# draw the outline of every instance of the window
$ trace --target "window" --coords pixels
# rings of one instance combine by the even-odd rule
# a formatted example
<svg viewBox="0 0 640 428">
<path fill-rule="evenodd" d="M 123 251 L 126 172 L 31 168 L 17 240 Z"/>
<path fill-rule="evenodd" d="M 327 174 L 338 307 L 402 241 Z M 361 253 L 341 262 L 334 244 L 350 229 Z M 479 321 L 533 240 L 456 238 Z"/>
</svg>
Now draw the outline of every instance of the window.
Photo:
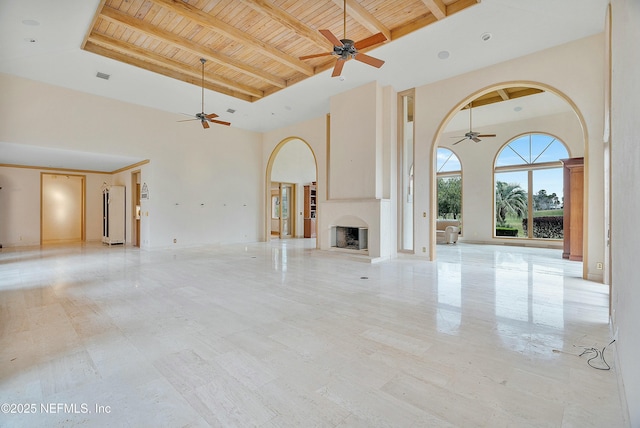
<svg viewBox="0 0 640 428">
<path fill-rule="evenodd" d="M 437 152 L 436 166 L 438 213 L 438 219 L 456 219 L 461 220 L 462 206 L 462 187 L 461 164 L 458 157 L 449 149 L 438 147 Z"/>
<path fill-rule="evenodd" d="M 516 138 L 506 145 L 497 156 L 494 169 L 495 189 L 495 236 L 540 239 L 563 239 L 563 175 L 561 159 L 569 157 L 567 148 L 560 140 L 548 134 L 530 133 Z"/>
<path fill-rule="evenodd" d="M 414 109 L 414 100 L 413 91 L 411 90 L 399 95 L 400 104 L 399 106 L 402 116 L 401 130 L 402 134 L 402 143 L 399 147 L 399 182 L 401 186 L 401 195 L 400 206 L 401 212 L 400 249 L 406 251 L 413 251 L 413 223 L 414 177 L 413 165 L 414 145 L 413 113 Z"/>
</svg>

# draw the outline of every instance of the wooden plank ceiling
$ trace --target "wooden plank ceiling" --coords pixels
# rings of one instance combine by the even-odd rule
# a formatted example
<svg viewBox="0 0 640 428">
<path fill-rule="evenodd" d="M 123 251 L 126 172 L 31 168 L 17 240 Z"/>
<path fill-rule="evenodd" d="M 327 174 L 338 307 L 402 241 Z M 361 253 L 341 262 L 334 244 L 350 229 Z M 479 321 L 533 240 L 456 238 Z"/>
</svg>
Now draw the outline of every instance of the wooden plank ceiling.
<svg viewBox="0 0 640 428">
<path fill-rule="evenodd" d="M 201 86 L 201 58 L 206 58 L 204 86 L 208 89 L 253 102 L 335 66 L 336 56 L 325 56 L 302 61 L 299 57 L 333 50 L 332 44 L 318 32 L 322 29 L 328 29 L 339 38 L 344 38 L 344 26 L 346 21 L 346 37 L 357 42 L 381 31 L 386 37 L 387 43 L 478 3 L 481 0 L 346 0 L 346 20 L 343 10 L 345 0 L 102 0 L 82 46 L 85 50 L 167 76 Z"/>
<path fill-rule="evenodd" d="M 473 100 L 471 104 L 474 108 L 495 103 L 509 100 L 528 96 L 543 92 L 543 90 L 529 87 L 511 87 L 490 92 L 479 97 Z M 471 105 L 466 105 L 460 110 L 468 109 Z"/>
</svg>

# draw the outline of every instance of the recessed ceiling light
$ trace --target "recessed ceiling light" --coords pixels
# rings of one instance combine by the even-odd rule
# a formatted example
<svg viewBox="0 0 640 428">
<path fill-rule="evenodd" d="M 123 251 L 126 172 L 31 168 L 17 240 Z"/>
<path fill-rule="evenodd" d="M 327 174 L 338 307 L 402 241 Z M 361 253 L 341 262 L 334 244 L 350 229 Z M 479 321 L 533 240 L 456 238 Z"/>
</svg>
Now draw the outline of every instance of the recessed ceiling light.
<svg viewBox="0 0 640 428">
<path fill-rule="evenodd" d="M 25 25 L 33 26 L 37 26 L 41 24 L 37 21 L 32 19 L 26 19 L 21 22 Z"/>
<path fill-rule="evenodd" d="M 516 106 L 514 109 L 515 112 L 519 112 L 522 111 L 523 108 L 520 106 Z"/>
<path fill-rule="evenodd" d="M 444 60 L 449 58 L 450 56 L 450 55 L 449 51 L 443 50 L 444 51 L 440 51 L 437 55 L 439 59 Z"/>
<path fill-rule="evenodd" d="M 486 32 L 481 35 L 482 42 L 483 41 L 488 41 L 492 38 L 492 34 L 488 32 Z"/>
</svg>

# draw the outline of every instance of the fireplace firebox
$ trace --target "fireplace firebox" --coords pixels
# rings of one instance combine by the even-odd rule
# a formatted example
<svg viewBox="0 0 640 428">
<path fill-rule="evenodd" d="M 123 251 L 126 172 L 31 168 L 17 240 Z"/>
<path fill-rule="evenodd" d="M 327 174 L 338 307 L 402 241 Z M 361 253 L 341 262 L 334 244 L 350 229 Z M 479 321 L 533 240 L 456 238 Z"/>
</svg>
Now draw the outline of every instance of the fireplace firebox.
<svg viewBox="0 0 640 428">
<path fill-rule="evenodd" d="M 361 250 L 368 250 L 368 229 L 363 227 L 354 227 L 336 226 L 332 228 L 332 247 L 344 249 Z"/>
</svg>

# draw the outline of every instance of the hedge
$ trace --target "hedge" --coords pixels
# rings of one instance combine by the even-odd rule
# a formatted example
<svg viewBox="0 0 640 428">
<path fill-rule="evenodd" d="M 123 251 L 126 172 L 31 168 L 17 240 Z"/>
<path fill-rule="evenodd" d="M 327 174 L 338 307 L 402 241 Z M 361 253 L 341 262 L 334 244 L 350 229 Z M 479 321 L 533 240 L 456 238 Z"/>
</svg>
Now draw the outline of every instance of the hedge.
<svg viewBox="0 0 640 428">
<path fill-rule="evenodd" d="M 533 222 L 533 236 L 536 238 L 563 239 L 563 216 L 545 216 L 543 217 L 534 217 Z M 525 235 L 527 234 L 528 228 L 528 219 L 522 219 L 522 224 Z"/>
<path fill-rule="evenodd" d="M 502 227 L 496 227 L 495 234 L 496 232 L 496 236 L 505 236 L 516 237 L 518 234 L 518 229 L 514 228 Z"/>
</svg>

